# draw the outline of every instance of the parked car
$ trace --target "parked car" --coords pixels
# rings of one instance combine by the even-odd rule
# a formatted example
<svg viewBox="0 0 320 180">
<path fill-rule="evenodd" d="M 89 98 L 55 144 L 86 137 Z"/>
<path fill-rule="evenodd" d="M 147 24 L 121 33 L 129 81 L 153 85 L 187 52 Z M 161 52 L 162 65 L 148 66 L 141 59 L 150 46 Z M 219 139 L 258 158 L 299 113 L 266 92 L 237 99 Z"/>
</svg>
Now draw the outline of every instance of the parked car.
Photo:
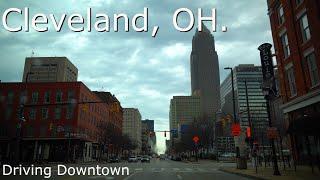
<svg viewBox="0 0 320 180">
<path fill-rule="evenodd" d="M 128 158 L 128 162 L 138 162 L 138 158 L 135 156 L 131 156 Z"/>
<path fill-rule="evenodd" d="M 114 156 L 115 157 L 111 157 L 108 162 L 111 163 L 119 163 L 120 161 L 118 157 Z"/>
<path fill-rule="evenodd" d="M 150 162 L 150 157 L 148 156 L 142 156 L 141 158 L 141 162 Z"/>
</svg>

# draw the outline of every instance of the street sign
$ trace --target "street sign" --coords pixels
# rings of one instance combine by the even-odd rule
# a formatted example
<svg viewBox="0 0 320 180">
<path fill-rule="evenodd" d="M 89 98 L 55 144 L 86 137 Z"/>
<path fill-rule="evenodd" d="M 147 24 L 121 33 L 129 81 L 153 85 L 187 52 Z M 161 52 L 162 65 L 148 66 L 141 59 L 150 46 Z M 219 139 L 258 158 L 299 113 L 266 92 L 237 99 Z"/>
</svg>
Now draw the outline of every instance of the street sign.
<svg viewBox="0 0 320 180">
<path fill-rule="evenodd" d="M 276 127 L 271 127 L 267 128 L 267 137 L 270 139 L 275 139 L 279 137 L 279 133 Z"/>
<path fill-rule="evenodd" d="M 232 131 L 232 135 L 235 136 L 239 136 L 241 132 L 241 128 L 239 123 L 233 123 L 231 129 Z"/>
<path fill-rule="evenodd" d="M 195 142 L 193 143 L 198 143 L 199 139 L 200 140 L 198 136 L 194 136 L 192 140 Z"/>
</svg>

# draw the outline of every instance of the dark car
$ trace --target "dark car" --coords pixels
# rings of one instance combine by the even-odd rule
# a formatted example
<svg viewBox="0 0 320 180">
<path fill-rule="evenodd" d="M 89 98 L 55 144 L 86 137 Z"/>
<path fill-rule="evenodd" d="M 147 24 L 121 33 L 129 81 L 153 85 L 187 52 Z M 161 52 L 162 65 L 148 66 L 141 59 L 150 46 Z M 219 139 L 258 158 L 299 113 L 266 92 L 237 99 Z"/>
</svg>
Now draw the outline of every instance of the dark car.
<svg viewBox="0 0 320 180">
<path fill-rule="evenodd" d="M 150 157 L 148 156 L 142 156 L 141 158 L 141 162 L 150 162 Z"/>
<path fill-rule="evenodd" d="M 128 162 L 138 162 L 138 158 L 135 156 L 131 156 L 128 158 Z"/>
<path fill-rule="evenodd" d="M 111 157 L 108 162 L 111 163 L 119 163 L 120 161 L 118 157 Z"/>
</svg>

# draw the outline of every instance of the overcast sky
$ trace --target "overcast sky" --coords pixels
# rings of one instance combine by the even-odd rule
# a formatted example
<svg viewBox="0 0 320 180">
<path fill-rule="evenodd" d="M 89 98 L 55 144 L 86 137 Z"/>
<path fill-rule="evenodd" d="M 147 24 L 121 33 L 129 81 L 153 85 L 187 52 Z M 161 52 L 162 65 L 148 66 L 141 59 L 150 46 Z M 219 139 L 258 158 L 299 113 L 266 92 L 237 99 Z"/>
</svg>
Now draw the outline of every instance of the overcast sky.
<svg viewBox="0 0 320 180">
<path fill-rule="evenodd" d="M 30 17 L 36 13 L 53 14 L 58 17 L 63 13 L 69 15 L 73 13 L 79 13 L 86 17 L 86 9 L 89 7 L 93 8 L 93 16 L 97 13 L 105 13 L 111 16 L 117 13 L 125 13 L 131 16 L 137 13 L 142 13 L 144 7 L 149 7 L 149 32 L 145 33 L 129 32 L 106 32 L 102 33 L 92 32 L 75 33 L 70 31 L 65 23 L 63 30 L 58 33 L 53 31 L 42 33 L 32 31 L 28 32 L 10 33 L 5 30 L 1 23 L 0 32 L 0 80 L 14 82 L 21 81 L 25 57 L 30 56 L 33 50 L 36 56 L 67 56 L 79 70 L 79 76 L 78 80 L 83 82 L 92 90 L 110 91 L 120 100 L 123 107 L 135 107 L 139 109 L 144 119 L 155 119 L 155 130 L 168 130 L 169 108 L 170 99 L 175 95 L 190 95 L 190 75 L 189 58 L 191 51 L 191 41 L 196 29 L 186 33 L 177 32 L 172 24 L 172 16 L 176 9 L 184 7 L 193 10 L 196 15 L 196 8 L 202 8 L 205 15 L 210 15 L 211 8 L 217 8 L 217 32 L 213 33 L 216 43 L 216 50 L 219 56 L 221 79 L 225 78 L 226 74 L 222 67 L 229 66 L 234 66 L 241 63 L 251 64 L 259 64 L 259 54 L 257 48 L 262 42 L 272 42 L 269 22 L 267 14 L 267 7 L 266 0 L 161 0 L 94 0 L 48 1 L 27 0 L 23 1 L 17 0 L 0 0 L 0 7 L 1 16 L 6 9 L 14 7 L 19 8 L 30 7 Z M 9 18 L 10 25 L 24 24 L 22 15 Z M 151 37 L 152 28 L 156 25 L 160 27 L 156 38 Z M 158 135 L 159 144 L 163 147 L 164 139 L 162 134 Z M 228 26 L 228 33 L 221 32 L 221 25 Z M 186 16 L 182 16 L 180 20 L 186 22 Z"/>
</svg>

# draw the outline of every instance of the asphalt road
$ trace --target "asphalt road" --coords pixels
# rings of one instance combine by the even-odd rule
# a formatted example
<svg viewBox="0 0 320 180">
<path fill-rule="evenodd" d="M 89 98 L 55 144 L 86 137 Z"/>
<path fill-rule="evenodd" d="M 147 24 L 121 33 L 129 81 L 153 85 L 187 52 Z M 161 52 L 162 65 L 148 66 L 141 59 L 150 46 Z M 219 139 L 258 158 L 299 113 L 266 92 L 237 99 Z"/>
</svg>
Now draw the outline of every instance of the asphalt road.
<svg viewBox="0 0 320 180">
<path fill-rule="evenodd" d="M 129 175 L 117 176 L 108 175 L 106 176 L 92 176 L 57 176 L 57 166 L 55 165 L 52 166 L 52 175 L 50 179 L 73 180 L 106 180 L 110 179 L 119 180 L 199 180 L 211 180 L 218 179 L 229 180 L 238 179 L 236 180 L 249 179 L 245 178 L 231 174 L 225 173 L 218 170 L 221 167 L 233 167 L 236 165 L 232 163 L 219 163 L 208 161 L 202 161 L 198 163 L 194 163 L 178 162 L 170 160 L 164 160 L 154 159 L 149 163 L 130 163 L 126 162 L 109 164 L 99 164 L 100 166 L 111 167 L 129 167 Z M 4 176 L 0 177 L 1 180 L 8 179 L 17 179 L 29 180 L 44 179 L 44 176 L 32 176 Z M 82 167 L 93 167 L 98 164 L 87 164 L 85 165 L 69 165 L 75 167 L 75 166 Z"/>
</svg>

